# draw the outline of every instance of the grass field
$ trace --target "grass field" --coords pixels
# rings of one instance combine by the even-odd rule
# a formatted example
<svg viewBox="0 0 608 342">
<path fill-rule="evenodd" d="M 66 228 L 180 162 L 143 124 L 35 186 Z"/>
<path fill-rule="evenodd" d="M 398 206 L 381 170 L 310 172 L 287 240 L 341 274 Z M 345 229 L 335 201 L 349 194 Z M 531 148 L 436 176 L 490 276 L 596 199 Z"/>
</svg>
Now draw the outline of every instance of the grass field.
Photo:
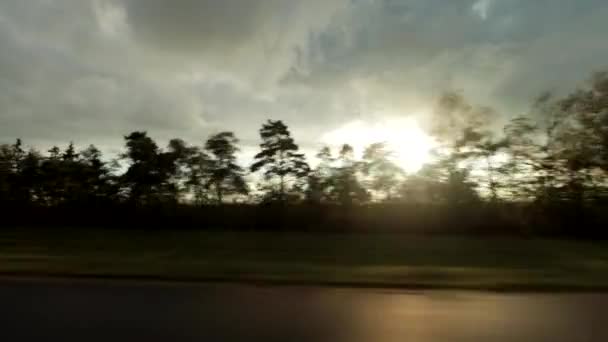
<svg viewBox="0 0 608 342">
<path fill-rule="evenodd" d="M 391 234 L 330 234 L 161 231 L 78 230 L 15 230 L 0 230 L 0 275 L 131 278 L 194 281 L 233 281 L 275 283 L 420 288 L 445 288 L 502 290 L 608 290 L 608 243 L 601 242 L 433 237 L 415 237 Z"/>
</svg>

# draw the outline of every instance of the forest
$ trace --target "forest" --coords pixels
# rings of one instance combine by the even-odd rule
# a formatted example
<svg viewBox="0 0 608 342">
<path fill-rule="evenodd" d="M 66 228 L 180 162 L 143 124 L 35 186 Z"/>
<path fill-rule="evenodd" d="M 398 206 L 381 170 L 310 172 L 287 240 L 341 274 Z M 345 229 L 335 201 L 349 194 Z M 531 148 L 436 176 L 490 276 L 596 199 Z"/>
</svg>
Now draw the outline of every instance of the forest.
<svg viewBox="0 0 608 342">
<path fill-rule="evenodd" d="M 434 106 L 437 124 L 432 133 L 439 143 L 433 152 L 433 161 L 414 174 L 405 173 L 392 159 L 390 149 L 381 141 L 367 147 L 360 159 L 347 144 L 335 151 L 326 146 L 317 153 L 315 166 L 311 165 L 294 140 L 287 125 L 281 121 L 268 120 L 260 129 L 261 145 L 252 165 L 242 165 L 238 159 L 239 141 L 235 133 L 227 131 L 213 134 L 200 146 L 175 138 L 162 148 L 143 130 L 124 135 L 124 151 L 114 159 L 105 158 L 95 145 L 79 150 L 73 142 L 63 148 L 55 146 L 44 152 L 26 146 L 21 139 L 0 145 L 0 196 L 2 215 L 0 225 L 8 227 L 80 227 L 254 230 L 341 231 L 396 231 L 422 234 L 449 233 L 568 236 L 573 237 L 606 237 L 605 224 L 608 220 L 608 72 L 597 72 L 583 85 L 563 95 L 543 94 L 532 103 L 528 112 L 510 116 L 510 121 L 498 128 L 494 109 L 469 103 L 464 96 L 456 92 L 443 94 Z"/>
</svg>

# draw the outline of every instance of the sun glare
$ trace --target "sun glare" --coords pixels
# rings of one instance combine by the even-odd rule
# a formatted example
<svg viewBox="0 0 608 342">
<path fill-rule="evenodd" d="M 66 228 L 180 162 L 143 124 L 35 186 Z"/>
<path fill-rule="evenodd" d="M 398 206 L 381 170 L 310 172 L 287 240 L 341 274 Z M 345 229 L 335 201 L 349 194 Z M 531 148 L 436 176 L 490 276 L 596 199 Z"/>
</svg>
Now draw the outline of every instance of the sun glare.
<svg viewBox="0 0 608 342">
<path fill-rule="evenodd" d="M 412 173 L 417 172 L 425 164 L 431 161 L 431 157 L 430 153 L 432 149 L 436 144 L 435 140 L 421 129 L 415 119 L 410 117 L 402 119 L 384 120 L 380 122 L 370 123 L 359 120 L 351 122 L 333 131 L 324 134 L 321 139 L 323 143 L 332 146 L 339 146 L 343 144 L 351 144 L 357 153 L 361 154 L 367 146 L 371 144 L 381 142 L 385 143 L 392 152 L 394 161 L 407 172 Z"/>
</svg>

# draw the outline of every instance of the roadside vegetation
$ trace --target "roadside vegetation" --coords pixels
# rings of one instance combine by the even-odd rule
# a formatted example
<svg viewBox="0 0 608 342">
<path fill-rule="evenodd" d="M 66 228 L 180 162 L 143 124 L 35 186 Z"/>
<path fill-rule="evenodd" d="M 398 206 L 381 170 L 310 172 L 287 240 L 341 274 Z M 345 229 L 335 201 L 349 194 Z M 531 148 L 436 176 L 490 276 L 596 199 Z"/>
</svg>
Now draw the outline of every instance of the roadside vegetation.
<svg viewBox="0 0 608 342">
<path fill-rule="evenodd" d="M 239 281 L 263 283 L 397 287 L 408 288 L 449 288 L 495 290 L 608 290 L 608 245 L 604 242 L 593 242 L 496 238 L 492 239 L 453 237 L 415 237 L 399 234 L 334 234 L 234 232 L 85 230 L 61 229 L 55 231 L 5 230 L 0 233 L 0 275 L 86 277 L 192 281 Z"/>
</svg>

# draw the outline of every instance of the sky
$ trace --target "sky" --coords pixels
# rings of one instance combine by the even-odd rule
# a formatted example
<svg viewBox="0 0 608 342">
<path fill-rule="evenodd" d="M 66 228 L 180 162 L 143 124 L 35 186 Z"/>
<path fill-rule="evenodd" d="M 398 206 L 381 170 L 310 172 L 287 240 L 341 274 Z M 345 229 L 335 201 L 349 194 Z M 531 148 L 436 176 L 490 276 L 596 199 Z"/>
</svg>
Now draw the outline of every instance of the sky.
<svg viewBox="0 0 608 342">
<path fill-rule="evenodd" d="M 310 153 L 325 144 L 338 144 L 337 138 L 358 139 L 357 134 L 342 134 L 351 127 L 379 127 L 402 121 L 428 132 L 439 118 L 431 114 L 435 98 L 446 91 L 459 91 L 473 102 L 494 107 L 503 119 L 523 113 L 533 98 L 546 90 L 565 91 L 585 80 L 594 71 L 608 69 L 608 0 L 200 0 L 0 0 L 0 142 L 10 143 L 20 136 L 27 144 L 41 148 L 56 144 L 63 146 L 73 140 L 80 147 L 93 143 L 109 153 L 117 153 L 123 144 L 122 137 L 134 130 L 145 130 L 162 145 L 175 136 L 200 146 L 210 134 L 226 130 L 234 131 L 242 142 L 245 159 L 255 152 L 260 125 L 268 119 L 279 119 L 288 124 L 301 148 Z"/>
</svg>

